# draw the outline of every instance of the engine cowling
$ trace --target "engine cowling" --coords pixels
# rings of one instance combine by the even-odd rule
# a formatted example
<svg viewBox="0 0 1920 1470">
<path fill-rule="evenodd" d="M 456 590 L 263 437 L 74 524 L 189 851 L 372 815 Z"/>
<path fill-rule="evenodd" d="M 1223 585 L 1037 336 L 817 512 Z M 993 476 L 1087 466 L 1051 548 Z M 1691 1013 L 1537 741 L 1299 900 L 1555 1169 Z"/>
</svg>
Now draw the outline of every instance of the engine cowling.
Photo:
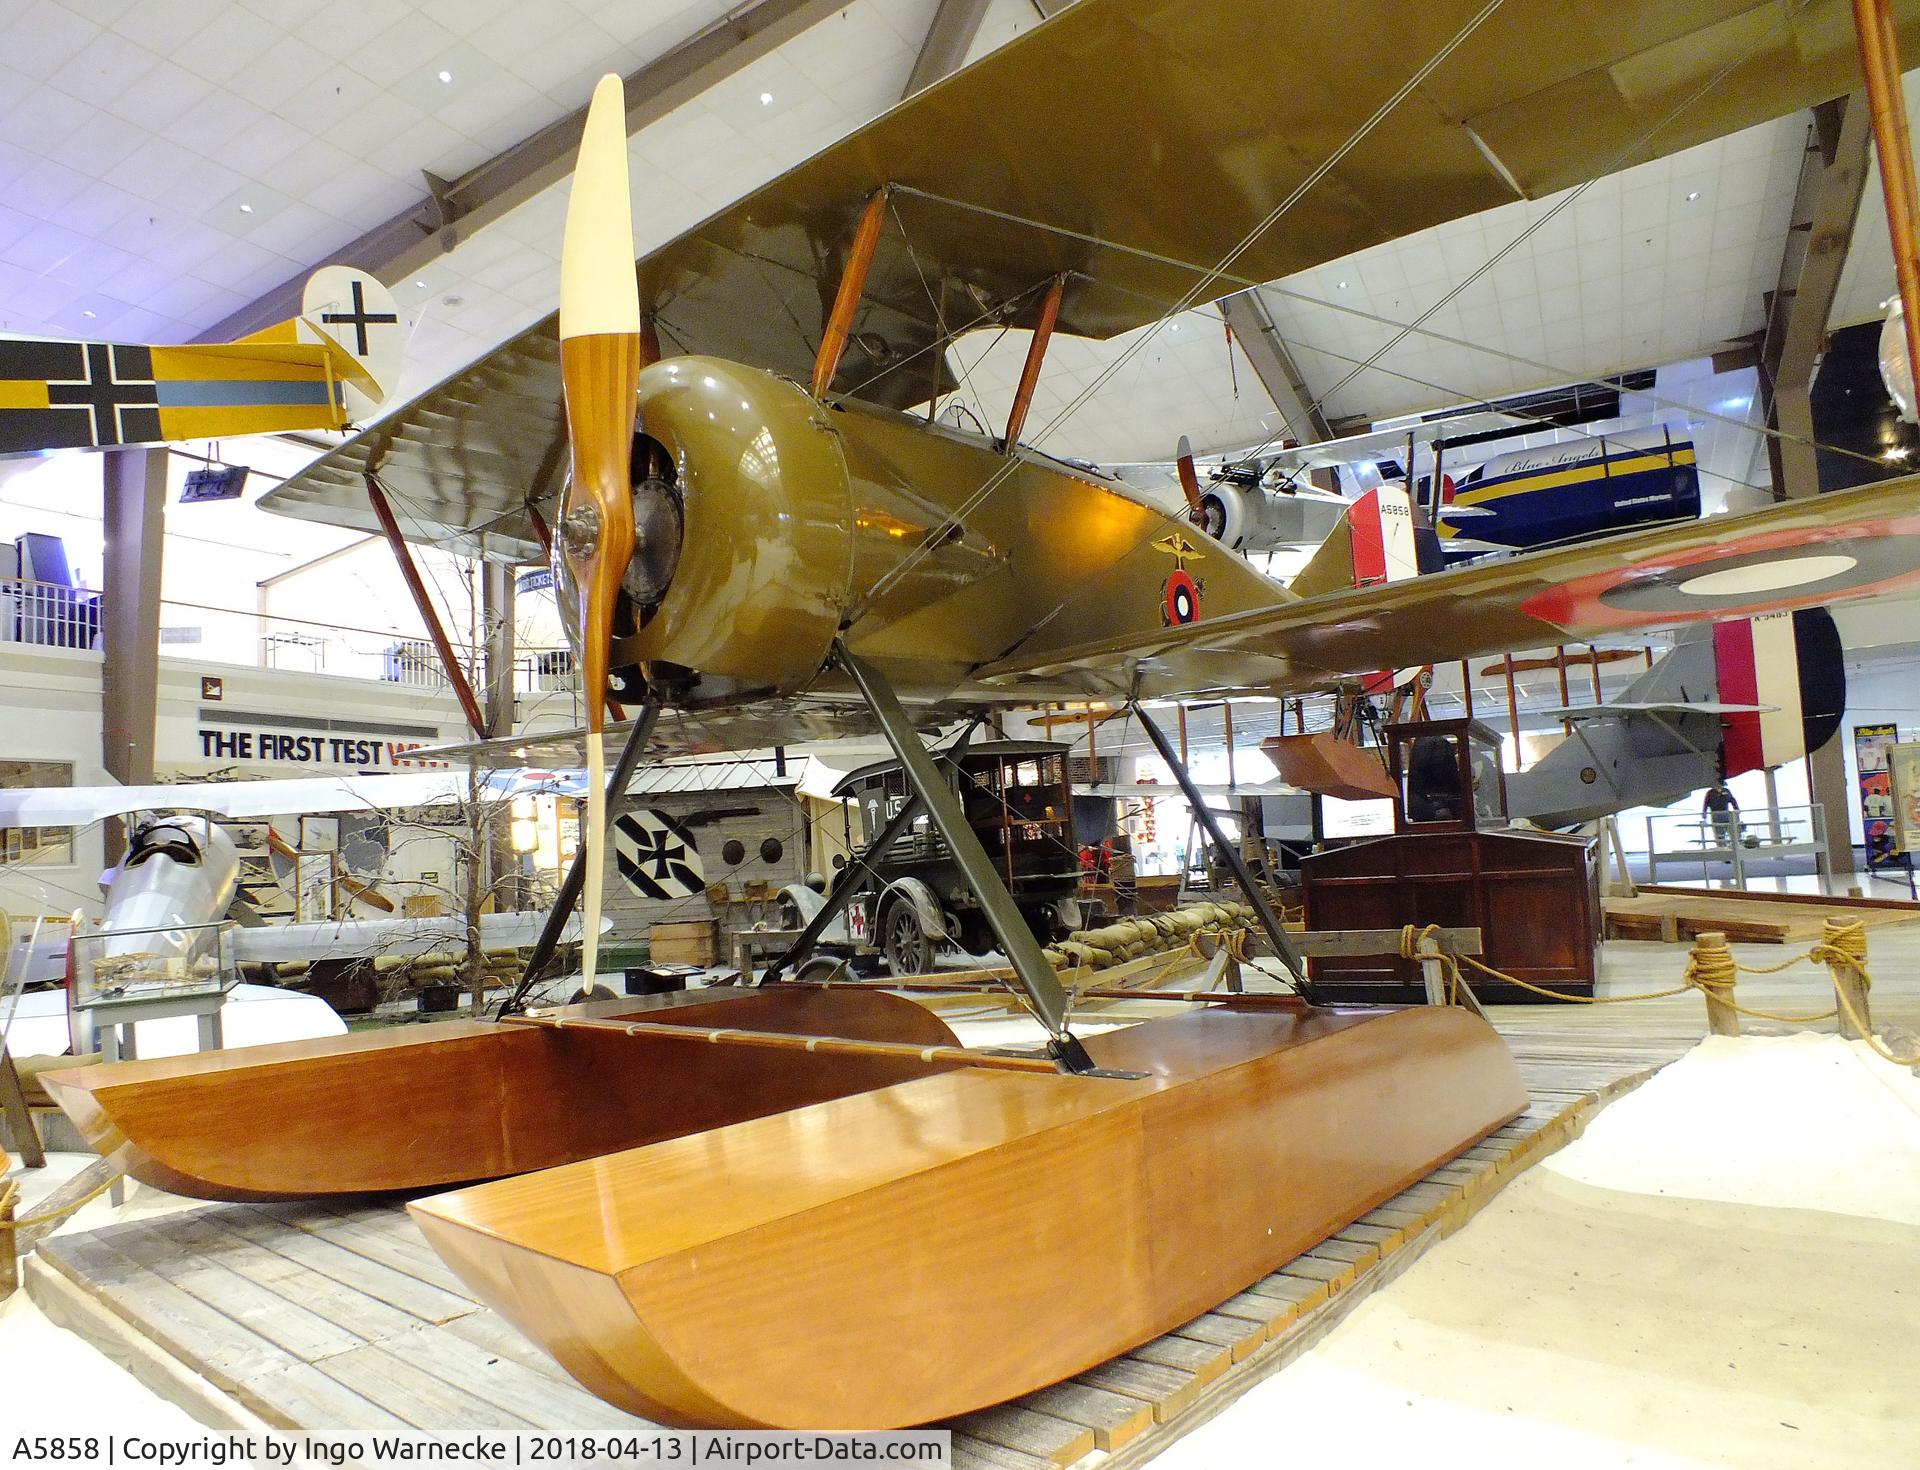
<svg viewBox="0 0 1920 1470">
<path fill-rule="evenodd" d="M 752 684 L 791 688 L 810 680 L 826 657 L 848 600 L 850 500 L 846 470 L 825 410 L 794 382 L 712 357 L 676 357 L 648 366 L 638 382 L 640 431 L 665 453 L 683 524 L 681 544 L 664 592 L 622 649 L 636 662 L 660 661 Z"/>
</svg>

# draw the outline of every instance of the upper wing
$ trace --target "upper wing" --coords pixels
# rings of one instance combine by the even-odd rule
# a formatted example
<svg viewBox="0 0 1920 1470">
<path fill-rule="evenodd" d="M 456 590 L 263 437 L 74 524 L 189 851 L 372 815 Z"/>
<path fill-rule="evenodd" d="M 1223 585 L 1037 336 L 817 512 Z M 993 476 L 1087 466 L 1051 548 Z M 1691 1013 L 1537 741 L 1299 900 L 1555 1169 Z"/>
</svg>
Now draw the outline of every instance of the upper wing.
<svg viewBox="0 0 1920 1470">
<path fill-rule="evenodd" d="M 231 819 L 256 819 L 285 815 L 350 811 L 366 808 L 389 810 L 459 803 L 473 795 L 465 770 L 430 772 L 126 786 L 0 789 L 0 828 L 85 826 L 109 817 L 138 811 L 201 812 Z M 486 778 L 479 797 L 491 801 L 522 793 L 553 792 L 578 795 L 584 789 L 583 776 L 576 772 L 508 771 Z"/>
<path fill-rule="evenodd" d="M 1386 0 L 1315 6 L 1224 0 L 1083 0 L 969 68 L 926 90 L 641 260 L 642 299 L 669 350 L 711 353 L 806 379 L 857 217 L 876 189 L 891 187 L 887 224 L 836 386 L 870 402 L 906 407 L 950 386 L 942 346 L 967 325 L 1029 325 L 1050 278 L 1069 276 L 1057 330 L 1102 339 L 1155 320 L 1180 301 L 1201 302 L 1524 196 L 1534 197 L 1838 96 L 1858 84 L 1850 11 L 1844 0 L 1666 0 L 1660 4 L 1567 6 L 1559 0 L 1506 0 L 1320 179 L 1314 172 L 1482 8 L 1479 0 Z M 536 545 L 523 507 L 549 493 L 563 464 L 557 350 L 548 318 L 263 498 L 270 510 L 376 530 L 360 477 L 376 469 L 418 538 L 475 546 L 481 531 L 496 554 L 526 560 Z M 1920 0 L 1899 0 L 1902 46 L 1920 48 Z M 1258 57 L 1260 86 L 1236 85 L 1234 67 Z M 1246 241 L 1250 230 L 1278 210 L 1278 222 Z"/>
<path fill-rule="evenodd" d="M 1294 600 L 1197 623 L 1010 658 L 975 671 L 978 681 L 1007 690 L 1037 678 L 1099 697 L 1123 696 L 1135 683 L 1146 697 L 1222 690 L 1307 688 L 1374 669 L 1446 662 L 1517 648 L 1531 648 L 1847 600 L 1920 585 L 1920 474 L 1734 516 L 1721 516 L 1443 572 L 1389 584 Z"/>
<path fill-rule="evenodd" d="M 1710 715 L 1774 713 L 1780 707 L 1707 701 L 1621 701 L 1614 703 L 1601 703 L 1553 708 L 1541 712 L 1544 718 L 1571 721 L 1588 721 L 1633 714 Z"/>
</svg>

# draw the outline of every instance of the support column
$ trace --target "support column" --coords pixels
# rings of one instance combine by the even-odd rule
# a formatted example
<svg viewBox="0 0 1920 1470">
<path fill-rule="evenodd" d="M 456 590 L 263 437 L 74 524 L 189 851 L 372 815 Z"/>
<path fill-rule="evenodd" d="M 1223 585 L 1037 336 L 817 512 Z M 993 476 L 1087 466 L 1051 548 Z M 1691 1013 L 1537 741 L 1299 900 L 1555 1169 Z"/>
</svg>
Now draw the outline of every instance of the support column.
<svg viewBox="0 0 1920 1470">
<path fill-rule="evenodd" d="M 514 685 L 516 594 L 513 566 L 488 560 L 482 567 L 482 613 L 485 648 L 484 711 L 487 737 L 494 738 L 512 734 L 515 710 Z"/>
<path fill-rule="evenodd" d="M 158 635 L 163 554 L 163 524 L 168 456 L 164 448 L 107 450 L 102 456 L 104 549 L 101 648 L 102 766 L 121 784 L 140 785 L 153 783 L 158 671 Z M 107 824 L 106 855 L 108 863 L 116 863 L 124 850 L 124 829 L 118 821 Z"/>
<path fill-rule="evenodd" d="M 1851 814 L 1858 797 L 1847 775 L 1843 747 L 1844 733 L 1838 733 L 1826 745 L 1806 757 L 1811 799 L 1824 809 L 1831 873 L 1835 877 L 1856 875 L 1859 871 L 1851 838 Z"/>
</svg>

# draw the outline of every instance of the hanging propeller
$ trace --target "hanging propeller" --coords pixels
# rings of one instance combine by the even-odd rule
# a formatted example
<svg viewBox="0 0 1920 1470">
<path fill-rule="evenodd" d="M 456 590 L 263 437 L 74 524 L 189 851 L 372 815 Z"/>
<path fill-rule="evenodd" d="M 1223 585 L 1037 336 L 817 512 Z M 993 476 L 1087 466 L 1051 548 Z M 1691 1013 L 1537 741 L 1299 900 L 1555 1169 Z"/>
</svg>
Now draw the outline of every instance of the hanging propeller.
<svg viewBox="0 0 1920 1470">
<path fill-rule="evenodd" d="M 1205 529 L 1207 519 L 1190 441 L 1187 436 L 1181 435 L 1178 441 L 1176 455 L 1176 466 L 1180 484 L 1188 507 L 1188 519 L 1198 528 Z"/>
<path fill-rule="evenodd" d="M 605 727 L 613 619 L 616 602 L 636 543 L 631 465 L 642 335 L 630 207 L 624 86 L 620 77 L 608 74 L 596 86 L 585 123 L 569 200 L 562 253 L 559 323 L 565 413 L 571 448 L 571 476 L 562 501 L 557 540 L 578 592 L 589 776 L 588 822 L 581 834 L 586 853 L 582 988 L 591 993 L 597 968 L 606 825 L 606 782 L 601 735 Z"/>
</svg>

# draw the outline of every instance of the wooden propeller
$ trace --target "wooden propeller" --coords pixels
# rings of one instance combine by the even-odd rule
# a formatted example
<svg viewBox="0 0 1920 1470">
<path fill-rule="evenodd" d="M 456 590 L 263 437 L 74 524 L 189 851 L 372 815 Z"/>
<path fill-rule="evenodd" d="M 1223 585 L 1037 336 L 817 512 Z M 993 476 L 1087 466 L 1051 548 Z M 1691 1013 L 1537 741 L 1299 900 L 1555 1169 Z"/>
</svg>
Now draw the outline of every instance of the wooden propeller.
<svg viewBox="0 0 1920 1470">
<path fill-rule="evenodd" d="M 630 205 L 624 87 L 620 77 L 608 74 L 594 88 L 574 173 L 563 242 L 559 317 L 562 376 L 572 472 L 562 503 L 558 538 L 578 594 L 589 775 L 588 822 L 580 837 L 586 848 L 583 985 L 591 990 L 597 967 L 606 808 L 604 753 L 600 737 L 605 727 L 613 616 L 622 581 L 636 546 L 630 467 L 642 338 Z"/>
<path fill-rule="evenodd" d="M 1191 445 L 1187 436 L 1182 435 L 1177 443 L 1176 466 L 1180 484 L 1188 506 L 1188 517 L 1195 526 L 1204 529 L 1206 517 Z"/>
</svg>

